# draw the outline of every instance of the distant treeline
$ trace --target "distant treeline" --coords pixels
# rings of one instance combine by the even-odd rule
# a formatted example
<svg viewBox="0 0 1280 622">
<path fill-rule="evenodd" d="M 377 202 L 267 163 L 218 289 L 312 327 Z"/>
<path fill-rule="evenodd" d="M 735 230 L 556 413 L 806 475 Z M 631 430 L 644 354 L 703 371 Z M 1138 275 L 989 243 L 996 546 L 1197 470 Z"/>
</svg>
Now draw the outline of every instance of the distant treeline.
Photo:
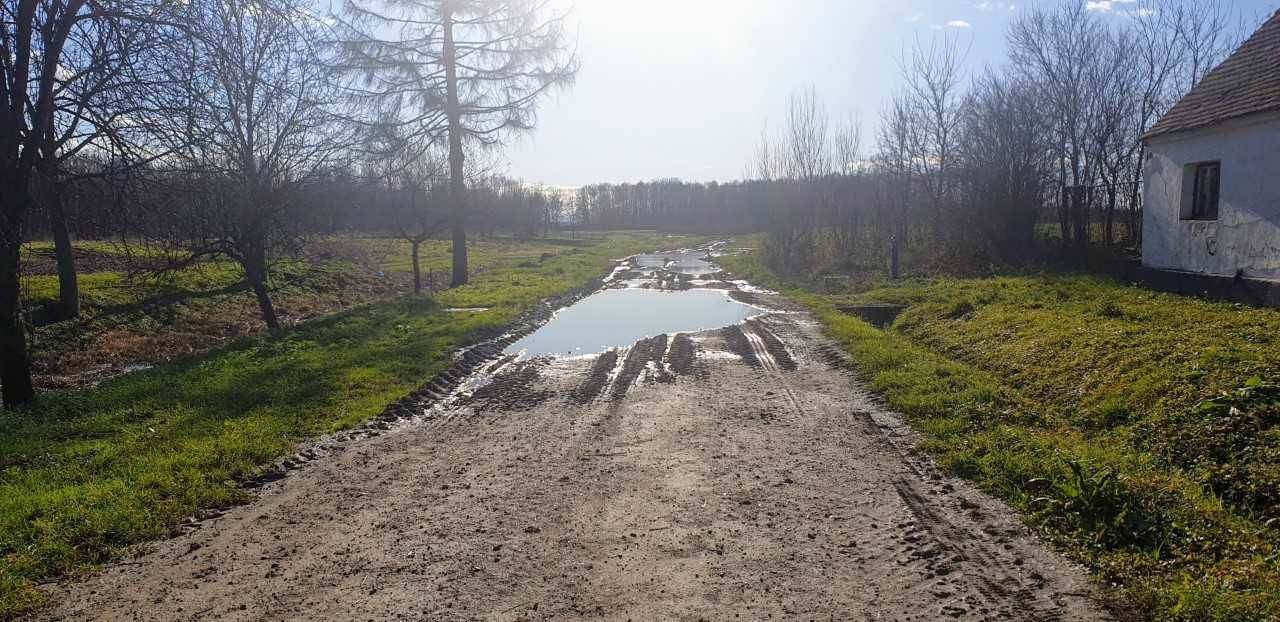
<svg viewBox="0 0 1280 622">
<path fill-rule="evenodd" d="M 401 174 L 389 177 L 366 174 L 354 169 L 337 169 L 311 179 L 305 187 L 297 190 L 293 200 L 306 208 L 294 210 L 289 220 L 291 233 L 330 234 L 349 232 L 394 236 L 416 229 L 429 229 L 433 236 L 444 233 L 452 210 L 447 187 L 442 178 L 412 180 Z M 158 232 L 155 225 L 167 216 L 174 221 L 167 226 L 185 227 L 184 234 L 197 232 L 204 185 L 187 177 L 180 186 L 166 179 L 168 173 L 133 170 L 124 179 L 89 178 L 68 180 L 63 187 L 62 201 L 68 230 L 74 238 L 103 240 L 118 239 L 140 239 L 141 234 Z M 497 174 L 470 181 L 468 201 L 468 224 L 481 234 L 541 235 L 566 225 L 569 206 L 562 191 L 531 185 Z M 26 225 L 29 239 L 48 239 L 54 232 L 48 212 L 34 212 Z"/>
<path fill-rule="evenodd" d="M 641 184 L 597 185 L 581 188 L 575 200 L 577 220 L 595 226 L 681 227 L 725 231 L 767 231 L 766 256 L 775 268 L 798 272 L 887 264 L 892 247 L 942 266 L 960 261 L 1021 263 L 1050 254 L 1084 254 L 1090 245 L 1135 247 L 1141 237 L 1141 136 L 1204 75 L 1233 50 L 1247 28 L 1213 0 L 1142 0 L 1113 7 L 1118 14 L 1104 14 L 1074 0 L 1052 5 L 1021 6 L 1006 35 L 1010 51 L 1007 64 L 965 75 L 966 50 L 957 37 L 940 34 L 929 42 L 914 42 L 899 60 L 903 86 L 890 96 L 872 140 L 864 141 L 857 120 L 837 124 L 811 88 L 791 95 L 782 124 L 762 133 L 758 149 L 746 168 L 747 182 L 701 184 L 667 180 Z"/>
</svg>

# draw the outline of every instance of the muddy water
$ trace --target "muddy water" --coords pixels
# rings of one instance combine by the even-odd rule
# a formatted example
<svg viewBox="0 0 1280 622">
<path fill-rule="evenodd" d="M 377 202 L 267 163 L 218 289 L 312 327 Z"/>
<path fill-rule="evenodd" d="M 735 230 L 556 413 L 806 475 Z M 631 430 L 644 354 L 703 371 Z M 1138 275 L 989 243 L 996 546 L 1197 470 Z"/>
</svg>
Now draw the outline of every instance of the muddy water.
<svg viewBox="0 0 1280 622">
<path fill-rule="evenodd" d="M 695 331 L 731 325 L 762 312 L 757 308 L 732 301 L 723 290 L 695 289 L 683 291 L 658 291 L 643 289 L 610 289 L 596 293 L 561 311 L 547 324 L 509 347 L 506 352 L 537 356 L 550 354 L 573 355 L 600 352 L 610 348 L 629 345 L 644 337 L 677 332 Z"/>
<path fill-rule="evenodd" d="M 695 276 L 706 275 L 721 271 L 707 260 L 707 253 L 703 250 L 682 250 L 669 252 L 638 255 L 631 259 L 640 270 L 649 270 L 661 268 L 670 272 Z"/>
</svg>

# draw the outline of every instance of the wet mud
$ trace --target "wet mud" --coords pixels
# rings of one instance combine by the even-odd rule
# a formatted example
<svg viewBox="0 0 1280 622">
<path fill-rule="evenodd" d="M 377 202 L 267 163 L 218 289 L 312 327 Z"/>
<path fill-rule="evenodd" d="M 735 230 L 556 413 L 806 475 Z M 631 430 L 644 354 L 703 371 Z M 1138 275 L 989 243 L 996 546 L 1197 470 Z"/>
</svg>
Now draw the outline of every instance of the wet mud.
<svg viewBox="0 0 1280 622">
<path fill-rule="evenodd" d="M 581 405 L 590 403 L 600 396 L 609 382 L 612 373 L 617 364 L 619 357 L 619 352 L 615 349 L 611 349 L 595 358 L 585 378 L 571 394 L 571 402 Z"/>
<path fill-rule="evenodd" d="M 504 369 L 494 375 L 490 381 L 459 400 L 457 404 L 461 406 L 470 407 L 478 413 L 482 413 L 500 409 L 511 410 L 522 410 L 532 408 L 550 399 L 554 394 L 549 391 L 539 389 L 540 368 L 546 364 L 546 360 L 537 359 L 530 361 L 520 361 L 511 364 L 509 369 Z"/>
<path fill-rule="evenodd" d="M 663 367 L 663 358 L 666 351 L 668 339 L 667 335 L 660 335 L 656 337 L 644 339 L 634 344 L 629 350 L 616 379 L 612 383 L 611 399 L 615 401 L 623 399 L 634 383 L 644 374 L 657 378 L 667 373 Z"/>
<path fill-rule="evenodd" d="M 672 337 L 671 344 L 668 355 L 668 367 L 672 373 L 682 376 L 705 376 L 705 368 L 697 361 L 697 346 L 688 334 L 681 333 Z"/>
<path fill-rule="evenodd" d="M 762 321 L 749 320 L 744 323 L 763 343 L 766 350 L 780 368 L 786 371 L 795 371 L 798 366 L 783 343 Z"/>
<path fill-rule="evenodd" d="M 725 343 L 729 352 L 738 355 L 747 366 L 756 369 L 762 368 L 762 364 L 740 326 L 731 326 L 719 330 L 718 335 Z"/>
</svg>

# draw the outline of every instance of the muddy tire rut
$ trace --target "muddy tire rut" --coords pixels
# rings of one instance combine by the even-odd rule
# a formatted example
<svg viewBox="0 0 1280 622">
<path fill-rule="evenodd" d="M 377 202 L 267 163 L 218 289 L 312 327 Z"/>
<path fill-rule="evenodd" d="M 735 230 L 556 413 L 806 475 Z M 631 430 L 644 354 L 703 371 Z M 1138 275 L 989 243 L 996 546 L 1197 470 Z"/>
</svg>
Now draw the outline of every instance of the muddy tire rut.
<svg viewBox="0 0 1280 622">
<path fill-rule="evenodd" d="M 86 579 L 48 587 L 55 606 L 40 615 L 48 619 L 231 620 L 323 619 L 522 620 L 599 618 L 604 619 L 1107 620 L 1088 577 L 1040 543 L 1008 508 L 961 481 L 945 477 L 914 449 L 914 433 L 857 382 L 838 348 L 822 334 L 813 318 L 771 294 L 751 293 L 752 304 L 778 310 L 729 328 L 649 338 L 590 357 L 513 360 L 492 348 L 465 359 L 471 371 L 437 379 L 390 410 L 396 424 L 355 442 L 334 444 L 289 477 L 264 483 L 257 499 Z M 485 382 L 471 387 L 473 370 L 487 374 Z"/>
</svg>

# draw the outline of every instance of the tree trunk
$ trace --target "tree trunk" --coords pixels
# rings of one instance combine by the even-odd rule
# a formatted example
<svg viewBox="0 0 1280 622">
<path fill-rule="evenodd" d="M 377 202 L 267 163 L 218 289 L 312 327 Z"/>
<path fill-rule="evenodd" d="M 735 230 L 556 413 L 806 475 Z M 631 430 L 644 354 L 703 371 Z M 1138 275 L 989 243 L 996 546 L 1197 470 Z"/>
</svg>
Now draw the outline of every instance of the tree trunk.
<svg viewBox="0 0 1280 622">
<path fill-rule="evenodd" d="M 1129 223 L 1129 229 L 1126 233 L 1126 241 L 1131 244 L 1139 242 L 1141 238 L 1141 224 L 1139 218 L 1140 195 L 1143 182 L 1143 174 L 1145 166 L 1145 144 L 1140 142 L 1137 157 L 1138 164 L 1135 168 L 1135 177 L 1130 189 L 1130 198 L 1128 219 Z"/>
<path fill-rule="evenodd" d="M 1078 251 L 1083 252 L 1087 247 L 1089 239 L 1090 218 L 1088 202 L 1087 189 L 1081 186 L 1076 186 L 1072 192 L 1072 204 L 1075 232 L 1074 243 Z"/>
<path fill-rule="evenodd" d="M 446 74 L 446 103 L 448 122 L 451 207 L 453 211 L 451 227 L 452 239 L 452 272 L 451 287 L 465 285 L 469 280 L 465 225 L 466 200 L 465 175 L 461 119 L 457 82 L 456 51 L 454 41 L 452 15 L 446 4 L 443 26 L 444 43 L 443 58 Z"/>
<path fill-rule="evenodd" d="M 1108 185 L 1107 198 L 1108 202 L 1105 214 L 1104 237 L 1106 246 L 1112 246 L 1114 241 L 1114 218 L 1117 201 L 1117 194 L 1118 188 L 1114 185 Z"/>
<path fill-rule="evenodd" d="M 271 332 L 277 332 L 280 328 L 280 323 L 267 287 L 268 272 L 267 272 L 265 252 L 260 250 L 253 250 L 246 254 L 243 264 L 247 279 L 257 299 L 264 323 Z"/>
<path fill-rule="evenodd" d="M 421 294 L 422 288 L 419 254 L 421 241 L 417 239 L 411 240 L 411 250 L 412 266 L 414 282 L 414 294 Z"/>
<path fill-rule="evenodd" d="M 20 278 L 20 236 L 14 231 L 6 231 L 0 245 L 0 395 L 6 408 L 29 402 L 34 398 L 25 328 L 21 313 Z M 10 212 L 10 206 L 2 206 L 6 212 Z M 7 215 L 6 221 L 12 220 L 11 213 Z"/>
<path fill-rule="evenodd" d="M 48 181 L 44 196 L 46 209 L 50 222 L 54 242 L 59 284 L 59 319 L 72 319 L 80 316 L 80 301 L 78 291 L 77 272 L 72 244 L 61 200 L 61 193 L 53 181 Z"/>
<path fill-rule="evenodd" d="M 1059 197 L 1059 205 L 1058 214 L 1061 240 L 1064 247 L 1070 244 L 1071 239 L 1069 219 L 1070 208 L 1069 207 L 1069 189 L 1064 180 Z"/>
<path fill-rule="evenodd" d="M 280 324 L 275 309 L 265 282 L 263 279 L 252 279 L 251 285 L 259 304 L 261 313 L 265 324 L 272 333 L 280 330 Z"/>
</svg>

